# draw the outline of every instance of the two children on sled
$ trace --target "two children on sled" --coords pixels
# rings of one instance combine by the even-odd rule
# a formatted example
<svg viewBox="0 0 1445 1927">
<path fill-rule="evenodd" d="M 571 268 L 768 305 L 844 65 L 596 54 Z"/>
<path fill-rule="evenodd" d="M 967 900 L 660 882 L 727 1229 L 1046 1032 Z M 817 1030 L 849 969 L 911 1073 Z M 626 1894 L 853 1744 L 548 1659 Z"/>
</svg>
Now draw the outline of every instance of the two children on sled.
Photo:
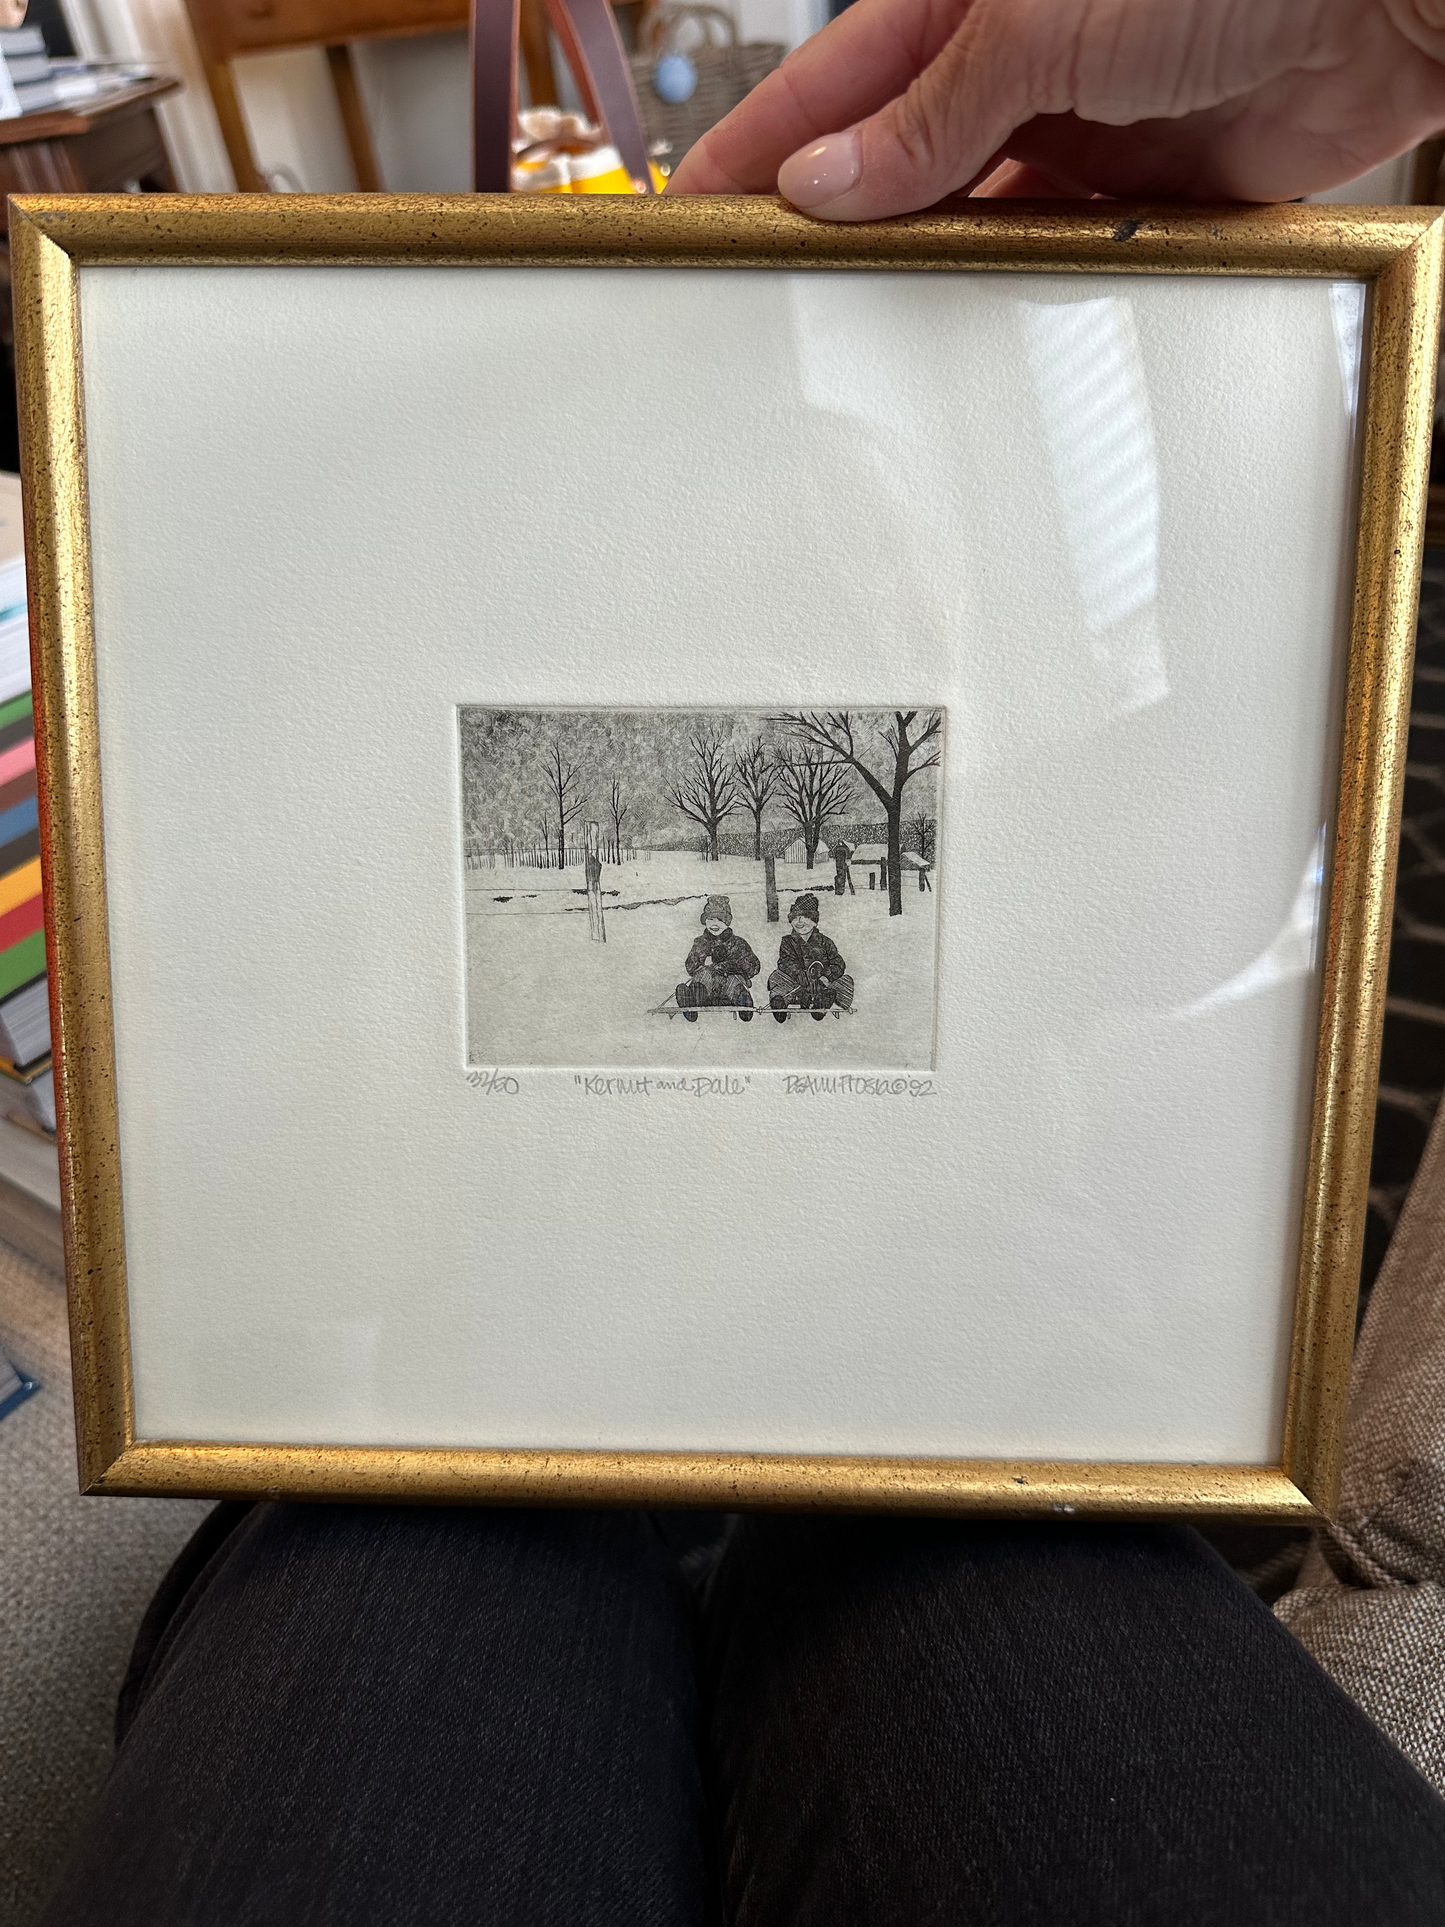
<svg viewBox="0 0 1445 1927">
<path fill-rule="evenodd" d="M 820 931 L 818 898 L 809 892 L 796 898 L 788 911 L 789 933 L 782 938 L 777 967 L 768 979 L 769 1006 L 778 1022 L 785 1022 L 789 1009 L 807 1010 L 820 1022 L 830 1007 L 851 1008 L 855 988 L 835 943 Z M 688 1021 L 696 1022 L 699 1007 L 736 1006 L 743 1021 L 751 1021 L 754 1007 L 751 983 L 762 967 L 749 943 L 732 929 L 731 905 L 726 895 L 709 896 L 702 912 L 702 932 L 689 951 L 685 965 L 687 980 L 676 987 L 676 1002 Z"/>
</svg>

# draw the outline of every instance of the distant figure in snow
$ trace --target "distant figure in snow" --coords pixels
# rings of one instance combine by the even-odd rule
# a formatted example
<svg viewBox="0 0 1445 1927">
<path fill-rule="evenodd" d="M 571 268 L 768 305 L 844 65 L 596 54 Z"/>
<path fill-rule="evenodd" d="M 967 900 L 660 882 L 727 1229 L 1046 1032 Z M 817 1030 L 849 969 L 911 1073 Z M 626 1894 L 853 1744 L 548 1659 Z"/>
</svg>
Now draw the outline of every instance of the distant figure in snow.
<svg viewBox="0 0 1445 1927">
<path fill-rule="evenodd" d="M 754 1009 L 750 984 L 761 968 L 760 961 L 748 943 L 731 928 L 732 914 L 729 899 L 722 894 L 708 897 L 702 913 L 702 932 L 690 948 L 685 965 L 687 980 L 676 987 L 676 1002 L 688 1022 L 697 1022 L 696 1009 L 706 1006 L 737 1006 L 742 1020 L 750 1023 Z"/>
<path fill-rule="evenodd" d="M 777 1022 L 785 1022 L 789 1006 L 809 1010 L 816 1021 L 821 1021 L 829 1007 L 851 1008 L 855 990 L 854 982 L 846 973 L 845 961 L 832 941 L 818 929 L 819 909 L 817 897 L 810 893 L 797 897 L 787 913 L 791 932 L 781 940 L 777 967 L 768 980 L 769 1001 Z"/>
</svg>

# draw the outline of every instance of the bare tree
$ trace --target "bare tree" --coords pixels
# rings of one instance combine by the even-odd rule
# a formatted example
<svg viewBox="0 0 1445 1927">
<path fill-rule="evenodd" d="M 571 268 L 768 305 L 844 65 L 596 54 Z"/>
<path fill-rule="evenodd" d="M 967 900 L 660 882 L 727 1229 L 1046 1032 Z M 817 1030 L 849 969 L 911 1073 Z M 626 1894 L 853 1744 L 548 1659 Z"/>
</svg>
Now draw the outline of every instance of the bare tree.
<svg viewBox="0 0 1445 1927">
<path fill-rule="evenodd" d="M 906 819 L 903 825 L 904 833 L 912 839 L 918 854 L 926 862 L 932 860 L 936 841 L 936 818 L 925 811 L 918 811 Z"/>
<path fill-rule="evenodd" d="M 566 867 L 566 832 L 569 825 L 581 815 L 585 807 L 580 768 L 564 754 L 560 737 L 554 737 L 544 762 L 545 777 L 553 804 L 559 832 L 559 869 Z"/>
<path fill-rule="evenodd" d="M 788 756 L 777 761 L 781 805 L 798 827 L 804 841 L 806 868 L 811 871 L 826 822 L 843 814 L 852 802 L 852 779 L 845 765 L 811 743 L 803 743 Z"/>
<path fill-rule="evenodd" d="M 760 736 L 755 736 L 745 750 L 734 760 L 733 773 L 741 804 L 754 819 L 754 860 L 761 860 L 762 817 L 767 807 L 777 794 L 780 782 L 780 771 L 771 760 Z"/>
<path fill-rule="evenodd" d="M 611 779 L 608 805 L 614 830 L 613 845 L 613 861 L 620 864 L 622 860 L 621 851 L 622 826 L 629 813 L 628 806 L 623 800 L 620 780 L 615 774 Z"/>
<path fill-rule="evenodd" d="M 870 765 L 856 741 L 852 712 L 792 712 L 769 719 L 789 730 L 801 743 L 856 772 L 882 804 L 886 813 L 890 915 L 902 914 L 901 868 L 903 799 L 907 783 L 922 771 L 938 766 L 941 759 L 942 714 L 938 711 L 894 710 L 891 722 L 874 725 L 881 747 L 882 775 Z"/>
<path fill-rule="evenodd" d="M 733 769 L 717 736 L 699 731 L 689 737 L 691 766 L 683 778 L 666 786 L 665 793 L 669 801 L 706 832 L 708 860 L 717 861 L 719 857 L 719 829 L 726 817 L 740 806 Z"/>
</svg>

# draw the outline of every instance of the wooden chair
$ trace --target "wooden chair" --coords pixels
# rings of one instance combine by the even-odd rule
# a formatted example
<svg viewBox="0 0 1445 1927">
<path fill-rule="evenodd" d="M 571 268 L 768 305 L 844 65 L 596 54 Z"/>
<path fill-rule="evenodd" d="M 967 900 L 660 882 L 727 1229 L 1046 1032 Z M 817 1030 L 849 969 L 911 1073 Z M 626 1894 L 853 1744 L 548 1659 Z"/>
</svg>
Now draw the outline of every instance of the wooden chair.
<svg viewBox="0 0 1445 1927">
<path fill-rule="evenodd" d="M 469 21 L 469 0 L 185 0 L 239 191 L 264 193 L 270 189 L 252 151 L 230 63 L 238 56 L 313 46 L 324 47 L 360 191 L 380 191 L 381 183 L 351 53 L 351 43 L 467 28 Z M 520 46 L 532 101 L 549 103 L 557 98 L 544 0 L 520 0 Z"/>
</svg>

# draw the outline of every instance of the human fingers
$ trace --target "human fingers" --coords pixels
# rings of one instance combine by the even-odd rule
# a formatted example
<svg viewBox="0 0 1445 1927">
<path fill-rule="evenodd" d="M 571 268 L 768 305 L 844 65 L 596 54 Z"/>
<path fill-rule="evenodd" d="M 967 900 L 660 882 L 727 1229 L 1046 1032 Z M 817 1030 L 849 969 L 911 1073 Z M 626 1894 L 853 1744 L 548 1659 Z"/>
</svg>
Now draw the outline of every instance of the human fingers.
<svg viewBox="0 0 1445 1927">
<path fill-rule="evenodd" d="M 1142 120 L 1126 126 L 1093 123 L 1073 114 L 1040 116 L 1021 127 L 1008 143 L 1011 157 L 1065 183 L 1117 198 L 1276 201 L 1298 198 L 1355 178 L 1428 137 L 1445 122 L 1445 68 L 1379 36 L 1360 35 L 1347 61 L 1323 71 L 1295 69 L 1219 106 L 1175 119 Z"/>
<path fill-rule="evenodd" d="M 1042 171 L 1045 181 L 1018 173 L 997 175 L 984 190 L 992 197 L 1038 192 L 1201 199 L 1283 200 L 1349 180 L 1414 143 L 1445 120 L 1445 23 L 1426 32 L 1420 8 L 1441 10 L 1441 0 L 1257 0 L 1243 17 L 1232 0 L 861 0 L 716 129 L 675 178 L 682 191 L 758 191 L 771 185 L 770 169 L 792 135 L 800 145 L 779 167 L 777 185 L 796 204 L 826 219 L 866 219 L 911 211 L 967 189 L 1006 158 Z"/>
<path fill-rule="evenodd" d="M 907 88 L 866 119 L 827 134 L 786 158 L 778 172 L 778 190 L 797 206 L 827 219 L 859 220 L 912 211 L 960 191 L 1003 158 L 1010 135 L 1037 112 L 1039 62 L 1055 43 L 1064 44 L 1083 0 L 976 0 L 951 36 Z"/>
<path fill-rule="evenodd" d="M 1257 0 L 1246 17 L 1228 0 L 976 0 L 951 38 L 905 91 L 868 117 L 809 144 L 782 163 L 779 190 L 799 207 L 827 219 L 862 220 L 909 212 L 960 191 L 994 155 L 1034 163 L 1072 191 L 1130 191 L 1099 179 L 1079 162 L 1079 149 L 1122 156 L 1129 174 L 1129 156 L 1180 160 L 1211 153 L 1221 126 L 1247 109 L 1252 98 L 1282 80 L 1339 84 L 1367 51 L 1387 50 L 1397 66 L 1404 47 L 1396 30 L 1369 0 L 1323 0 L 1307 9 L 1286 0 Z M 1220 193 L 1205 171 L 1194 181 L 1171 179 L 1167 171 L 1149 192 Z M 1052 146 L 1030 139 L 1043 125 L 1060 134 Z M 1151 169 L 1132 165 L 1141 192 Z"/>
<path fill-rule="evenodd" d="M 820 135 L 869 117 L 906 89 L 941 50 L 972 0 L 856 0 L 844 13 L 804 43 L 689 151 L 669 182 L 669 191 L 688 193 L 773 192 L 782 161 Z"/>
</svg>

